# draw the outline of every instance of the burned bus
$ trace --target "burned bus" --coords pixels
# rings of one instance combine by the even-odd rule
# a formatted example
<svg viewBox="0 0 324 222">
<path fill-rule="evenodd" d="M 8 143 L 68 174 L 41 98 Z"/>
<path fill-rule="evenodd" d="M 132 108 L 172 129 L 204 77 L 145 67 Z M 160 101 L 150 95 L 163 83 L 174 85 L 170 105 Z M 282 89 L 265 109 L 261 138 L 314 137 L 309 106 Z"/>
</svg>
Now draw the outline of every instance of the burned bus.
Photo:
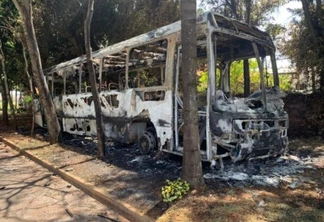
<svg viewBox="0 0 324 222">
<path fill-rule="evenodd" d="M 234 162 L 252 158 L 262 158 L 282 154 L 287 149 L 288 143 L 287 131 L 288 127 L 288 116 L 284 109 L 282 98 L 284 94 L 279 87 L 279 80 L 275 58 L 275 48 L 270 36 L 266 33 L 241 22 L 208 11 L 197 19 L 197 63 L 207 72 L 206 89 L 198 95 L 199 104 L 198 109 L 202 160 L 212 161 L 225 156 L 230 156 Z M 181 25 L 179 21 L 99 50 L 92 53 L 92 59 L 95 67 L 104 125 L 104 132 L 107 139 L 124 143 L 137 143 L 140 150 L 143 154 L 147 154 L 154 150 L 158 150 L 174 154 L 183 155 L 182 80 L 185 76 L 182 72 Z M 93 98 L 91 93 L 85 55 L 62 63 L 45 70 L 47 83 L 50 90 L 63 131 L 72 134 L 86 136 L 96 136 L 95 112 Z M 258 89 L 246 97 L 237 97 L 231 94 L 230 69 L 232 63 L 244 59 L 254 59 L 258 65 L 259 80 Z M 271 62 L 271 70 L 272 86 L 265 83 L 265 62 Z M 36 122 L 41 126 L 46 126 L 41 110 L 36 114 Z"/>
</svg>

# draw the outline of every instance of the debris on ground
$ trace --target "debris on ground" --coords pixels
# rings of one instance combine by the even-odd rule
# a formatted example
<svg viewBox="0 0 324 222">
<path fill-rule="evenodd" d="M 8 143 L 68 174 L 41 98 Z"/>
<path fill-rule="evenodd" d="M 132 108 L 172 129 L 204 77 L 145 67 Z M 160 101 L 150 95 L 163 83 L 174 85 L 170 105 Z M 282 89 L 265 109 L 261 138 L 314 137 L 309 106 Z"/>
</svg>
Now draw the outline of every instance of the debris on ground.
<svg viewBox="0 0 324 222">
<path fill-rule="evenodd" d="M 298 180 L 298 175 L 302 173 L 307 169 L 315 169 L 312 165 L 312 160 L 309 156 L 305 158 L 301 158 L 294 155 L 288 155 L 275 158 L 271 158 L 264 160 L 256 160 L 245 162 L 232 164 L 229 160 L 224 162 L 225 166 L 223 170 L 220 166 L 218 170 L 215 170 L 215 167 L 211 170 L 204 174 L 204 178 L 208 180 L 217 180 L 220 182 L 226 181 L 227 183 L 231 181 L 237 185 L 240 181 L 240 185 L 248 186 L 252 185 L 259 186 L 267 186 L 278 187 L 282 183 L 289 183 L 290 188 L 294 189 L 298 186 L 300 186 L 304 183 L 311 182 L 309 181 Z"/>
<path fill-rule="evenodd" d="M 318 213 L 324 206 L 323 168 L 324 151 L 321 141 L 315 141 L 305 140 L 304 145 L 299 141 L 290 146 L 291 150 L 286 155 L 273 158 L 244 161 L 234 163 L 228 158 L 223 158 L 223 169 L 217 161 L 212 168 L 210 163 L 203 163 L 203 172 L 206 184 L 206 190 L 201 193 L 191 193 L 177 203 L 169 205 L 156 204 L 161 195 L 161 187 L 166 179 L 173 180 L 181 176 L 182 163 L 181 157 L 165 154 L 160 156 L 158 152 L 147 155 L 142 155 L 136 144 L 129 146 L 107 142 L 106 147 L 107 155 L 104 160 L 104 165 L 102 169 L 103 174 L 97 173 L 88 177 L 97 185 L 107 187 L 112 190 L 110 194 L 120 199 L 127 200 L 131 197 L 138 205 L 153 206 L 146 214 L 155 218 L 172 212 L 174 206 L 174 213 L 185 217 L 181 210 L 186 209 L 190 212 L 199 212 L 191 215 L 206 222 L 216 214 L 226 221 L 236 221 L 248 212 L 257 214 L 256 218 L 267 219 L 278 221 L 283 218 L 313 218 L 318 221 L 323 218 Z M 84 161 L 97 158 L 97 152 L 96 141 L 92 138 L 64 139 L 68 149 L 87 156 Z M 308 214 L 299 209 L 304 204 L 306 211 L 310 205 L 315 213 Z M 123 174 L 127 179 L 116 182 L 114 174 Z M 64 167 L 64 161 L 69 161 L 69 159 L 60 162 L 61 157 L 55 156 L 56 160 Z M 286 216 L 278 217 L 276 212 L 288 212 Z M 225 211 L 233 208 L 237 209 L 234 213 Z M 116 168 L 111 175 L 107 170 L 112 168 Z M 73 165 L 73 174 L 77 171 L 77 165 Z M 253 219 L 245 217 L 247 222 Z M 180 206 L 180 211 L 176 206 Z M 292 216 L 291 213 L 297 214 Z"/>
</svg>

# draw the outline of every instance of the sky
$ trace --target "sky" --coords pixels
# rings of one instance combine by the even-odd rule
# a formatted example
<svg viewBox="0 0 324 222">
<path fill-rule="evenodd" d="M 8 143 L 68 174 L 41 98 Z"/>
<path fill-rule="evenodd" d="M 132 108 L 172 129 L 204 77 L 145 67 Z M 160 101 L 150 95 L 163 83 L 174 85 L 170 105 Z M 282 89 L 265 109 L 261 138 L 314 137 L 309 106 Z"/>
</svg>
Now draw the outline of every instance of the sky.
<svg viewBox="0 0 324 222">
<path fill-rule="evenodd" d="M 296 14 L 295 16 L 291 13 L 290 13 L 288 9 L 295 9 L 303 7 L 300 1 L 292 1 L 280 7 L 279 8 L 276 12 L 273 13 L 273 16 L 275 20 L 275 23 L 284 25 L 288 30 L 289 28 L 289 23 L 293 20 L 291 19 L 296 18 Z M 288 59 L 281 56 L 280 53 L 279 53 L 277 57 L 277 64 L 279 72 L 286 72 L 294 70 L 294 67 L 291 66 L 291 61 Z"/>
<path fill-rule="evenodd" d="M 288 11 L 289 7 L 291 9 L 295 9 L 303 7 L 300 1 L 292 1 L 280 7 L 279 8 L 276 12 L 273 13 L 273 17 L 275 18 L 275 22 L 278 23 L 282 24 L 286 26 L 288 26 L 290 21 L 292 20 L 294 16 Z"/>
<path fill-rule="evenodd" d="M 293 17 L 293 16 L 287 9 L 289 8 L 294 9 L 303 7 L 300 1 L 290 1 L 290 2 L 282 6 L 277 10 L 273 13 L 273 17 L 275 18 L 275 22 L 278 23 L 280 23 L 286 25 L 290 22 Z M 197 0 L 197 7 L 199 7 L 200 6 L 201 0 Z"/>
</svg>

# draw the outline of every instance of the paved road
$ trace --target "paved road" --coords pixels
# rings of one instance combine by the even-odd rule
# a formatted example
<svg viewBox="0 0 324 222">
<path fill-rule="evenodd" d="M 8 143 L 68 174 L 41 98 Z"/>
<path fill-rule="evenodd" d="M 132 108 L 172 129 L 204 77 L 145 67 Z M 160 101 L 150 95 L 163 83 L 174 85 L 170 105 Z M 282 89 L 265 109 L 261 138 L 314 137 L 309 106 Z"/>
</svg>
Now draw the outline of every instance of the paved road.
<svg viewBox="0 0 324 222">
<path fill-rule="evenodd" d="M 14 221 L 12 222 L 21 221 L 74 221 L 119 221 L 123 222 L 127 220 L 90 197 L 81 191 L 55 175 L 14 151 L 11 148 L 0 142 L 0 222 Z"/>
</svg>

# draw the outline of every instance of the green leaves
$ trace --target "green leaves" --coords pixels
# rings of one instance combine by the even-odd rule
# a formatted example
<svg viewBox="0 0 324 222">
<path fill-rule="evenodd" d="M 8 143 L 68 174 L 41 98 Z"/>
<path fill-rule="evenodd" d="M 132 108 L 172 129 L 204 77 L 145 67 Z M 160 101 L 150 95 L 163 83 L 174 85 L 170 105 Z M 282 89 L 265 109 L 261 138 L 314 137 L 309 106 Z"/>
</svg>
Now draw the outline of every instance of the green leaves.
<svg viewBox="0 0 324 222">
<path fill-rule="evenodd" d="M 236 96 L 243 95 L 244 91 L 244 83 L 243 64 L 243 60 L 237 61 L 232 62 L 230 69 L 230 82 L 231 94 Z M 249 59 L 250 76 L 251 86 L 250 88 L 251 92 L 258 90 L 260 87 L 260 74 L 258 70 L 258 65 L 256 59 Z M 208 85 L 208 71 L 200 71 L 197 77 L 198 82 L 197 86 L 197 90 L 200 94 L 206 92 Z M 291 75 L 279 75 L 280 83 L 280 88 L 286 91 L 290 91 L 292 88 L 291 79 Z M 266 83 L 267 87 L 273 86 L 273 77 L 270 72 L 269 74 L 270 68 L 265 68 L 264 72 L 265 72 Z M 217 82 L 219 82 L 220 75 L 219 70 L 217 70 L 216 77 Z"/>
<path fill-rule="evenodd" d="M 178 178 L 178 179 L 174 181 L 166 180 L 166 185 L 161 188 L 161 192 L 162 196 L 164 202 L 172 202 L 177 199 L 181 199 L 185 194 L 187 194 L 190 189 L 190 186 L 188 182 Z"/>
</svg>

